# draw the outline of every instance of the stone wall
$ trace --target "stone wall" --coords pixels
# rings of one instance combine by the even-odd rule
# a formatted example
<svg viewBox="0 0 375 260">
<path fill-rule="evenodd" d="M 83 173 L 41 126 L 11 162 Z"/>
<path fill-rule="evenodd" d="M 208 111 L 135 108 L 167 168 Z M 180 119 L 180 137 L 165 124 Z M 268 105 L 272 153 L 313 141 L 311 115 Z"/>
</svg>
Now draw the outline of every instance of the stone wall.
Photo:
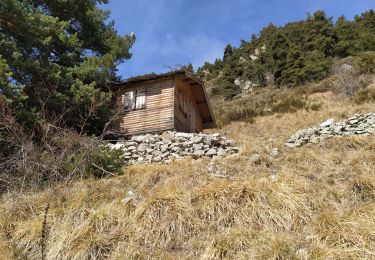
<svg viewBox="0 0 375 260">
<path fill-rule="evenodd" d="M 375 134 L 375 113 L 370 113 L 366 114 L 357 114 L 350 118 L 345 121 L 336 123 L 334 119 L 329 119 L 323 123 L 318 127 L 302 129 L 296 133 L 287 141 L 286 146 L 291 147 L 296 147 L 301 146 L 308 143 L 319 143 L 321 140 L 335 136 L 343 136 L 364 135 Z"/>
<path fill-rule="evenodd" d="M 189 156 L 195 159 L 203 157 L 213 157 L 217 156 L 222 157 L 237 153 L 240 150 L 235 145 L 234 141 L 228 139 L 217 133 L 215 134 L 198 134 L 174 132 L 165 132 L 161 134 L 150 134 L 134 136 L 129 140 L 116 143 L 117 144 L 110 144 L 110 148 L 122 149 L 125 153 L 125 163 L 128 165 L 139 163 L 145 163 L 158 162 L 167 163 L 180 158 Z"/>
</svg>

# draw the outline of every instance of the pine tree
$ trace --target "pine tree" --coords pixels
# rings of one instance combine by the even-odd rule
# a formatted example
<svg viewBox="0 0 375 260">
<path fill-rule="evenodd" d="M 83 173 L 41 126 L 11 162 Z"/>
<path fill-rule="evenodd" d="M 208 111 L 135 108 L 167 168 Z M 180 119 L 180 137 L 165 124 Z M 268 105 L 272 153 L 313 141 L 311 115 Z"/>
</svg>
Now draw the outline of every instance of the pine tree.
<svg viewBox="0 0 375 260">
<path fill-rule="evenodd" d="M 233 48 L 229 43 L 225 48 L 224 53 L 223 60 L 226 61 L 233 55 Z"/>
<path fill-rule="evenodd" d="M 99 8 L 98 4 L 108 2 L 100 0 L 69 0 L 61 1 L 39 0 L 2 0 L 0 4 L 0 74 L 1 88 L 0 92 L 17 107 L 23 107 L 18 112 L 20 121 L 35 124 L 39 123 L 36 119 L 43 113 L 43 119 L 51 120 L 58 117 L 68 126 L 78 129 L 82 128 L 82 121 L 87 122 L 83 129 L 88 133 L 98 133 L 109 114 L 109 106 L 111 97 L 107 90 L 111 83 L 116 80 L 116 66 L 121 62 L 130 58 L 129 49 L 136 39 L 131 35 L 119 36 L 114 28 L 114 23 L 106 21 L 110 13 Z"/>
</svg>

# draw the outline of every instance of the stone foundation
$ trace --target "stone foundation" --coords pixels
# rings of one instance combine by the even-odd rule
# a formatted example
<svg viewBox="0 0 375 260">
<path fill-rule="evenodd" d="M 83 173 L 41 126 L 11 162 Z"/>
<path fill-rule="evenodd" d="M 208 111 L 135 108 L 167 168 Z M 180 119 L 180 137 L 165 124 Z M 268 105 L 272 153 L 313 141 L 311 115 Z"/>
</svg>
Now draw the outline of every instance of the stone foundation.
<svg viewBox="0 0 375 260">
<path fill-rule="evenodd" d="M 189 156 L 195 159 L 203 157 L 224 157 L 233 154 L 238 153 L 239 149 L 235 145 L 234 141 L 228 139 L 217 133 L 215 134 L 202 134 L 172 132 L 168 131 L 161 134 L 149 134 L 137 136 L 133 136 L 130 140 L 119 142 L 115 144 L 110 144 L 110 148 L 121 149 L 126 153 L 124 158 L 127 165 L 143 163 L 150 163 L 155 162 L 168 163 L 180 158 Z"/>
</svg>

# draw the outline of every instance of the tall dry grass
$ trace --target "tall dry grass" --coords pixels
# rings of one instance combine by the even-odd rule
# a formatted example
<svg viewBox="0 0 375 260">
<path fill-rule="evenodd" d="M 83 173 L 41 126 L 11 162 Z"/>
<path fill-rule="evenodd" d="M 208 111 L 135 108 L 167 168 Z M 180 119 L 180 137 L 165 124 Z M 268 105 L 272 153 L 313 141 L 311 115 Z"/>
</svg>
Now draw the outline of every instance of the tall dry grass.
<svg viewBox="0 0 375 260">
<path fill-rule="evenodd" d="M 143 165 L 127 167 L 121 177 L 98 180 L 86 180 L 75 182 L 70 186 L 57 189 L 50 188 L 38 193 L 24 194 L 10 193 L 3 195 L 0 201 L 0 259 L 42 259 L 41 244 L 45 245 L 45 259 L 281 259 L 375 259 L 375 136 L 331 139 L 317 145 L 309 145 L 295 149 L 286 149 L 283 144 L 288 137 L 300 128 L 313 126 L 331 117 L 340 120 L 358 112 L 374 111 L 374 103 L 357 104 L 345 98 L 324 93 L 312 95 L 308 98 L 322 104 L 320 111 L 300 110 L 294 113 L 277 114 L 255 118 L 255 123 L 233 122 L 219 131 L 236 140 L 241 148 L 240 154 L 211 162 L 206 159 L 195 161 L 186 159 L 166 165 Z M 270 153 L 273 147 L 279 148 L 281 154 L 271 158 Z M 122 200 L 128 196 L 128 190 L 135 194 L 127 204 Z M 257 161 L 249 159 L 255 152 L 261 156 Z"/>
</svg>

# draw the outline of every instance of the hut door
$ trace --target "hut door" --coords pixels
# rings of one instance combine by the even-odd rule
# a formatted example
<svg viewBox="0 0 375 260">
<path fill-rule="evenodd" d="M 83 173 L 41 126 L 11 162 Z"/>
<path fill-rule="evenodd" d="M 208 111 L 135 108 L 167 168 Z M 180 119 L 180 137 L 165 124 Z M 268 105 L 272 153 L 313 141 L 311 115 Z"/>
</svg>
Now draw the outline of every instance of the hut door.
<svg viewBox="0 0 375 260">
<path fill-rule="evenodd" d="M 191 106 L 191 116 L 190 121 L 191 119 L 190 126 L 191 127 L 190 131 L 194 133 L 196 132 L 196 112 L 193 106 Z"/>
</svg>

